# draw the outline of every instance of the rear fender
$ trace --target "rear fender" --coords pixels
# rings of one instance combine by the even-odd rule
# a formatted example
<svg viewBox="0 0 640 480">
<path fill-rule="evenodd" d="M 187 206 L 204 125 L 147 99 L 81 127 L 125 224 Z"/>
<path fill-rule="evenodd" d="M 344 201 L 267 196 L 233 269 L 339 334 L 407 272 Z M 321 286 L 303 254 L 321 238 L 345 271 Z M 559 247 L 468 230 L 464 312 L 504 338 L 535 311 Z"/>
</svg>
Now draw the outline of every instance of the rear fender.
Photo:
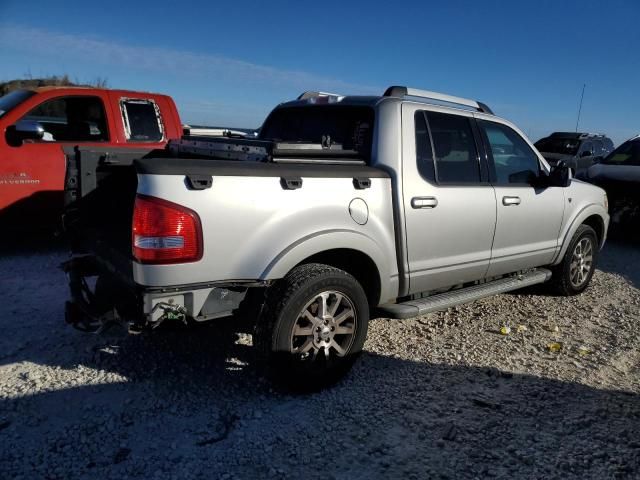
<svg viewBox="0 0 640 480">
<path fill-rule="evenodd" d="M 286 247 L 270 262 L 261 275 L 260 280 L 268 280 L 282 278 L 293 268 L 313 256 L 329 250 L 340 249 L 349 249 L 359 251 L 371 258 L 377 267 L 381 289 L 380 297 L 383 301 L 391 298 L 395 298 L 398 287 L 398 275 L 392 276 L 389 260 L 383 253 L 382 249 L 370 238 L 361 232 L 337 229 L 318 232 L 300 239 Z"/>
</svg>

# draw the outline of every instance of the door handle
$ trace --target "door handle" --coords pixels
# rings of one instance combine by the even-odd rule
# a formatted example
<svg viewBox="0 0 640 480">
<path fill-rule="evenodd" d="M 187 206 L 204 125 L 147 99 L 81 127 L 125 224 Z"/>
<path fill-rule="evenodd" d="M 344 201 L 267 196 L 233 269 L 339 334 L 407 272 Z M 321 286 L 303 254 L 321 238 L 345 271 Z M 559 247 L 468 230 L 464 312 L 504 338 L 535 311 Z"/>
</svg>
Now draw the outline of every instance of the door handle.
<svg viewBox="0 0 640 480">
<path fill-rule="evenodd" d="M 434 197 L 413 197 L 411 201 L 411 205 L 413 209 L 430 208 L 435 208 L 438 204 L 438 200 Z"/>
<path fill-rule="evenodd" d="M 516 196 L 504 196 L 502 200 L 502 202 L 504 206 L 509 206 L 518 205 L 522 202 L 521 201 L 520 197 Z"/>
</svg>

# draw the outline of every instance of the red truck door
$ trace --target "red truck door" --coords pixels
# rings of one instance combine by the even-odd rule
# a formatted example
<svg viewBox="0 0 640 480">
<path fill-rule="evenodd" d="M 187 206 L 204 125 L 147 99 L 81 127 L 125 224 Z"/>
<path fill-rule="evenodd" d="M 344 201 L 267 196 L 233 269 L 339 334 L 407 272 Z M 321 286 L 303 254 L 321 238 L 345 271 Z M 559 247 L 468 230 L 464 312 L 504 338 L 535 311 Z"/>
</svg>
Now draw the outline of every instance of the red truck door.
<svg viewBox="0 0 640 480">
<path fill-rule="evenodd" d="M 59 220 L 59 214 L 62 208 L 64 180 L 66 167 L 63 146 L 102 144 L 110 141 L 111 135 L 108 125 L 113 123 L 109 118 L 103 95 L 97 94 L 77 95 L 61 95 L 52 90 L 33 97 L 38 102 L 31 102 L 13 115 L 12 124 L 25 120 L 37 121 L 46 130 L 42 140 L 28 140 L 12 145 L 8 137 L 0 139 L 0 224 L 6 229 L 38 229 L 54 226 Z"/>
</svg>

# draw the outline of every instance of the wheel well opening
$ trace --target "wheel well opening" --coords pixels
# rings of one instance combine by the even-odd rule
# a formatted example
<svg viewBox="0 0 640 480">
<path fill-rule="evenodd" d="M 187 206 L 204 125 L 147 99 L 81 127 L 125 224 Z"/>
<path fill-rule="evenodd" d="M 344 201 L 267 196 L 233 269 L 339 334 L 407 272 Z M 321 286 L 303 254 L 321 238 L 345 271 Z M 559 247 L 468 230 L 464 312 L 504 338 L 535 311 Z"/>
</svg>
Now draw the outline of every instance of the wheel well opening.
<svg viewBox="0 0 640 480">
<path fill-rule="evenodd" d="M 592 215 L 584 220 L 583 224 L 587 225 L 593 228 L 597 235 L 598 245 L 602 245 L 604 234 L 604 223 L 601 217 L 597 215 Z"/>
<path fill-rule="evenodd" d="M 374 306 L 378 304 L 381 289 L 379 272 L 375 263 L 369 256 L 359 251 L 351 249 L 333 249 L 316 254 L 304 260 L 299 264 L 316 263 L 326 264 L 345 271 L 355 277 L 357 281 L 361 284 L 366 294 L 370 305 Z"/>
</svg>

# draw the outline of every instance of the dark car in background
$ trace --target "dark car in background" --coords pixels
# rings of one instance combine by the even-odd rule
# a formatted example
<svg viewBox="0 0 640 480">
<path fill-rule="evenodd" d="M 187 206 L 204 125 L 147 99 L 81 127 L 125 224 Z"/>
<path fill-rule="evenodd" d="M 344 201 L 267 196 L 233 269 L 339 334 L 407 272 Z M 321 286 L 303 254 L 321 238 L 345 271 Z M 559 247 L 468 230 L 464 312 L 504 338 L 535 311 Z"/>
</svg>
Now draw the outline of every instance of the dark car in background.
<svg viewBox="0 0 640 480">
<path fill-rule="evenodd" d="M 573 132 L 555 132 L 550 135 L 537 141 L 535 145 L 538 150 L 545 158 L 551 166 L 555 166 L 559 160 L 563 161 L 573 170 L 574 174 L 584 171 L 610 153 L 614 147 L 613 142 L 606 135 L 600 134 Z"/>
<path fill-rule="evenodd" d="M 629 226 L 633 226 L 640 217 L 640 134 L 623 143 L 601 161 L 593 165 L 577 177 L 601 187 L 606 191 L 609 201 L 609 211 L 613 223 Z"/>
</svg>

